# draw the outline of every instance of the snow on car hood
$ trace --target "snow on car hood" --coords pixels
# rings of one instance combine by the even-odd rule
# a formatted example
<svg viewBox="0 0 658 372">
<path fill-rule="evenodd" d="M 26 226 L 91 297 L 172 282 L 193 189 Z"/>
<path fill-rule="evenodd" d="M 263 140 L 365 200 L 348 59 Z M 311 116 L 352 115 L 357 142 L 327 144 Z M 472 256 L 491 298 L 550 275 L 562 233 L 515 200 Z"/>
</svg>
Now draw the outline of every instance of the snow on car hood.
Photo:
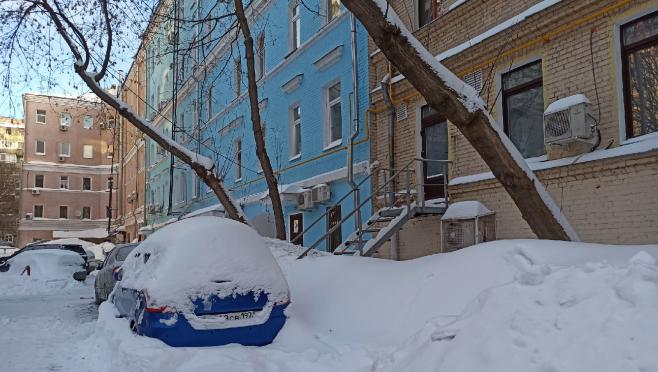
<svg viewBox="0 0 658 372">
<path fill-rule="evenodd" d="M 26 251 L 18 254 L 8 261 L 10 265 L 9 274 L 20 275 L 27 266 L 30 266 L 31 277 L 47 280 L 56 279 L 69 279 L 73 280 L 73 273 L 83 271 L 84 259 L 77 253 L 69 251 L 56 249 L 46 249 L 40 250 Z"/>
<path fill-rule="evenodd" d="M 200 216 L 179 221 L 161 228 L 138 246 L 123 263 L 123 273 L 121 286 L 138 290 L 146 289 L 151 302 L 161 305 L 174 306 L 178 308 L 191 306 L 190 298 L 203 297 L 216 294 L 222 297 L 251 291 L 268 294 L 270 300 L 279 301 L 289 297 L 288 285 L 280 268 L 268 248 L 264 239 L 251 228 L 241 223 L 223 218 L 207 216 Z"/>
</svg>

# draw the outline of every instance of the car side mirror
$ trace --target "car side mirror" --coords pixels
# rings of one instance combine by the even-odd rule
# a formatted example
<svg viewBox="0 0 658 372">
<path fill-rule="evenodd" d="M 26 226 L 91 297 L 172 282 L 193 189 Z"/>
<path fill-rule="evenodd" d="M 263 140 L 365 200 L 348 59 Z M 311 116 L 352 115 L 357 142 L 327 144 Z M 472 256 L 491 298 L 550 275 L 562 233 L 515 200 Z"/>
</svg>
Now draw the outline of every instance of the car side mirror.
<svg viewBox="0 0 658 372">
<path fill-rule="evenodd" d="M 113 269 L 113 276 L 115 280 L 116 281 L 121 281 L 122 279 L 122 271 L 121 267 L 115 267 L 117 268 Z"/>
<path fill-rule="evenodd" d="M 87 277 L 87 273 L 84 271 L 79 271 L 81 272 L 76 272 L 73 274 L 73 278 L 77 281 L 84 281 Z"/>
</svg>

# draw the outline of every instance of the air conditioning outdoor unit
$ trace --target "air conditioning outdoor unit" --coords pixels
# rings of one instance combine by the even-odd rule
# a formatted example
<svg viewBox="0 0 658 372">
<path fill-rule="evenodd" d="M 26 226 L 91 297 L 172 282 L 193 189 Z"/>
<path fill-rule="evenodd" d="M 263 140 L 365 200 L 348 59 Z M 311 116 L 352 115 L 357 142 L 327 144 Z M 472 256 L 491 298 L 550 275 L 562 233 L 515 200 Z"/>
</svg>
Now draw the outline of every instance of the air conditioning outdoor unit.
<svg viewBox="0 0 658 372">
<path fill-rule="evenodd" d="M 75 216 L 78 218 L 81 218 L 82 216 L 82 212 L 78 210 L 78 211 L 75 212 Z"/>
<path fill-rule="evenodd" d="M 64 156 L 59 156 L 59 162 L 64 162 L 66 161 L 66 157 Z"/>
<path fill-rule="evenodd" d="M 60 125 L 60 130 L 63 131 L 68 131 L 69 127 L 68 125 Z"/>
<path fill-rule="evenodd" d="M 31 220 L 32 218 L 32 213 L 26 213 L 25 215 L 25 219 L 27 220 Z"/>
<path fill-rule="evenodd" d="M 32 195 L 40 195 L 40 190 L 38 189 L 32 189 Z"/>
<path fill-rule="evenodd" d="M 560 145 L 572 142 L 585 142 L 593 144 L 597 141 L 596 130 L 597 132 L 596 123 L 592 114 L 589 100 L 583 94 L 578 94 L 573 96 L 567 97 L 554 102 L 549 106 L 544 113 L 544 140 L 547 145 Z"/>
<path fill-rule="evenodd" d="M 496 236 L 495 231 L 495 213 L 489 210 L 479 202 L 475 201 L 464 201 L 451 204 L 441 219 L 442 241 L 442 252 L 450 252 L 483 242 L 495 240 Z"/>
<path fill-rule="evenodd" d="M 328 184 L 318 184 L 312 188 L 312 201 L 315 203 L 322 203 L 327 201 L 330 199 L 331 195 Z"/>
<path fill-rule="evenodd" d="M 297 206 L 299 210 L 309 210 L 313 208 L 312 194 L 312 190 L 310 189 L 305 189 L 299 193 L 298 196 Z"/>
</svg>

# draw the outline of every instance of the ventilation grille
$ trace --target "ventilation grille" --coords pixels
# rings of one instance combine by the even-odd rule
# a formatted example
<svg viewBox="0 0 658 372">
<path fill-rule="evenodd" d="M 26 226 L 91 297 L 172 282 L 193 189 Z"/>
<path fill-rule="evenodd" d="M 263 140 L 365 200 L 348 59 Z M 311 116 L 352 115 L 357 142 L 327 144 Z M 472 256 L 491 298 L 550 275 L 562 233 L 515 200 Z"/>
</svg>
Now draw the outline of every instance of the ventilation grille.
<svg viewBox="0 0 658 372">
<path fill-rule="evenodd" d="M 479 93 L 481 92 L 483 83 L 483 79 L 482 70 L 478 70 L 464 76 L 463 81 L 464 79 L 464 82 L 472 87 Z"/>
<path fill-rule="evenodd" d="M 564 110 L 548 115 L 545 119 L 545 135 L 548 140 L 554 139 L 558 139 L 570 135 L 570 123 L 569 110 Z"/>
<path fill-rule="evenodd" d="M 408 116 L 408 111 L 407 106 L 404 102 L 395 108 L 396 114 L 396 120 L 398 121 L 405 120 Z"/>
</svg>

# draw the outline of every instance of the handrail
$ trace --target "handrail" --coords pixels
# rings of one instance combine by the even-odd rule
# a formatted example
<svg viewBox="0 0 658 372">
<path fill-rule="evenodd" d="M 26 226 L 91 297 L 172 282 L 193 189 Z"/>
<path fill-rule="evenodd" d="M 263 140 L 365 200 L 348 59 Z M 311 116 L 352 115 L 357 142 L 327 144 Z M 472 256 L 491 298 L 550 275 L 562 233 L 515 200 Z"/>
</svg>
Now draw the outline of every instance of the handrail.
<svg viewBox="0 0 658 372">
<path fill-rule="evenodd" d="M 431 162 L 450 163 L 450 160 L 438 160 L 419 158 L 413 158 L 402 168 L 389 177 L 375 190 L 371 192 L 370 196 L 363 201 L 352 211 L 324 234 L 302 253 L 298 257 L 298 259 L 304 258 L 310 251 L 318 246 L 322 241 L 326 240 L 328 236 L 334 232 L 340 227 L 359 210 L 372 200 L 375 195 L 388 186 L 390 182 L 399 176 L 403 172 L 407 174 L 407 182 L 410 183 L 409 175 L 411 171 L 410 166 L 417 161 L 424 162 L 428 161 Z M 330 208 L 310 225 L 300 234 L 294 238 L 298 238 L 308 231 L 312 227 L 314 226 L 328 214 L 331 208 Z M 355 190 L 352 190 L 337 202 L 334 204 L 337 205 L 349 196 Z M 410 204 L 410 189 L 408 184 L 406 192 L 408 204 Z M 365 180 L 370 179 L 374 172 L 372 172 L 358 184 L 361 185 Z M 444 180 L 444 189 L 447 184 L 447 180 Z"/>
</svg>

